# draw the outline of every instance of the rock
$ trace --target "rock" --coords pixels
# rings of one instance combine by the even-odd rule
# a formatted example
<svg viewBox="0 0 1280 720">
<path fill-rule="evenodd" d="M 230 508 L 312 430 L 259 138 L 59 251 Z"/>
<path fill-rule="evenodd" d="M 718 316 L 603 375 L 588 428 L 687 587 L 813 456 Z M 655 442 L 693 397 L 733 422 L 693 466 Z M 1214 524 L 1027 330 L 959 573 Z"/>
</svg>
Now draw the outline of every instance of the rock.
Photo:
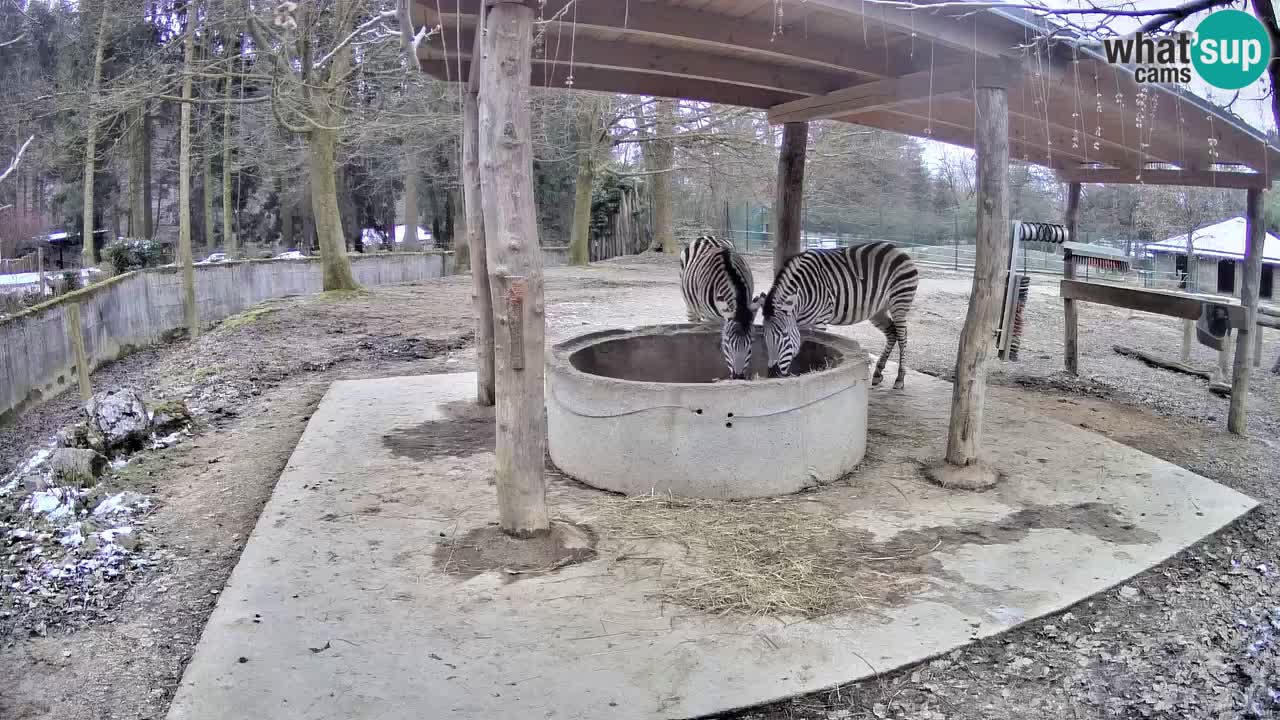
<svg viewBox="0 0 1280 720">
<path fill-rule="evenodd" d="M 106 457 L 91 449 L 69 448 L 58 448 L 52 454 L 47 462 L 53 476 L 64 483 L 84 487 L 92 486 L 106 469 L 108 462 Z"/>
<path fill-rule="evenodd" d="M 179 398 L 158 404 L 153 408 L 151 416 L 151 430 L 157 434 L 166 435 L 181 429 L 189 424 L 192 419 L 191 413 L 185 402 Z"/>
<path fill-rule="evenodd" d="M 59 430 L 55 437 L 57 446 L 67 448 L 86 448 L 90 447 L 89 438 L 89 428 L 88 423 L 84 421 L 80 421 L 66 426 Z"/>
<path fill-rule="evenodd" d="M 88 418 L 91 446 L 95 435 L 99 436 L 103 451 L 108 455 L 140 447 L 149 434 L 150 416 L 140 394 L 131 388 L 120 388 L 95 394 L 85 407 Z"/>
<path fill-rule="evenodd" d="M 1119 595 L 1123 600 L 1132 601 L 1137 600 L 1141 592 L 1136 588 L 1129 585 L 1122 586 L 1119 591 Z"/>
<path fill-rule="evenodd" d="M 37 492 L 47 490 L 50 486 L 50 482 L 44 475 L 37 473 L 33 473 L 24 476 L 22 482 L 24 488 L 29 492 Z"/>
</svg>

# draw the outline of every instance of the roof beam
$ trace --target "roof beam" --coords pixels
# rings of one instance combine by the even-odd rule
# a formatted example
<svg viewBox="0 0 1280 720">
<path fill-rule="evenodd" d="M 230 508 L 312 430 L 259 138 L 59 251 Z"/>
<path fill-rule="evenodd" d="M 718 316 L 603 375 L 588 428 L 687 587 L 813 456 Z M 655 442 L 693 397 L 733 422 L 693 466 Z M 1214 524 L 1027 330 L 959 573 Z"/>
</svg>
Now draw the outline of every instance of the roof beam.
<svg viewBox="0 0 1280 720">
<path fill-rule="evenodd" d="M 1007 55 L 1013 49 L 1005 34 L 978 20 L 994 17 L 985 13 L 991 8 L 979 5 L 975 8 L 958 11 L 958 16 L 944 14 L 936 10 L 894 7 L 883 3 L 867 3 L 862 0 L 805 0 L 807 4 L 827 9 L 833 12 L 862 18 L 879 23 L 897 31 L 933 39 L 945 46 L 963 51 L 971 57 L 975 53 L 991 58 Z"/>
<path fill-rule="evenodd" d="M 775 34 L 772 27 L 743 20 L 729 21 L 725 16 L 677 6 L 645 2 L 577 2 L 575 7 L 570 0 L 547 0 L 542 12 L 542 18 L 558 18 L 556 25 L 546 24 L 548 38 L 558 32 L 568 37 L 576 29 L 578 33 L 602 31 L 660 38 L 673 38 L 712 51 L 719 49 L 750 53 L 760 61 L 821 68 L 845 72 L 852 71 L 879 78 L 901 74 L 905 69 L 914 71 L 921 61 L 904 52 L 848 42 L 847 38 L 823 36 L 813 29 L 807 34 Z M 464 25 L 473 25 L 481 0 L 450 0 L 438 14 L 431 0 L 415 0 L 426 23 L 440 23 L 451 29 L 460 19 Z"/>
<path fill-rule="evenodd" d="M 955 66 L 936 71 L 923 71 L 897 78 L 884 79 L 842 89 L 820 96 L 796 100 L 769 108 L 768 118 L 770 123 L 777 124 L 835 118 L 890 107 L 915 100 L 962 92 L 971 93 L 974 86 L 974 72 L 972 68 Z"/>
<path fill-rule="evenodd" d="M 974 144 L 974 131 L 972 127 L 955 122 L 935 119 L 931 121 L 925 118 L 901 112 L 896 109 L 886 109 L 864 113 L 848 120 L 853 123 L 972 149 Z M 1027 142 L 1018 137 L 1011 127 L 1010 138 L 1010 159 L 1023 160 L 1047 167 L 1058 168 L 1080 160 L 1067 153 L 1056 153 L 1052 156 L 1047 155 L 1045 146 Z"/>
<path fill-rule="evenodd" d="M 854 72 L 816 73 L 788 66 L 702 54 L 688 50 L 641 44 L 611 42 L 583 35 L 574 38 L 550 32 L 544 39 L 541 55 L 533 58 L 534 64 L 561 65 L 575 69 L 589 67 L 627 72 L 639 72 L 674 78 L 688 78 L 776 91 L 788 95 L 816 95 L 826 93 L 838 84 L 851 82 L 858 77 Z M 453 47 L 456 41 L 449 44 L 448 55 L 452 64 L 459 57 L 472 58 L 473 34 L 467 33 L 462 39 L 461 47 Z M 442 58 L 445 54 L 437 38 L 430 43 L 419 46 L 419 58 Z"/>
<path fill-rule="evenodd" d="M 588 67 L 575 67 L 572 72 L 573 82 L 572 89 L 613 93 L 644 95 L 756 108 L 766 108 L 789 96 L 780 92 L 700 80 L 674 78 L 642 72 L 621 72 L 617 70 Z M 569 66 L 565 63 L 533 65 L 531 73 L 531 87 L 568 90 Z M 423 70 L 436 78 L 446 78 L 446 61 L 437 57 L 421 61 Z M 448 77 L 456 80 L 459 76 L 459 60 L 451 57 L 447 62 Z M 471 61 L 467 58 L 461 60 L 461 77 L 468 77 Z"/>
<path fill-rule="evenodd" d="M 1269 189 L 1272 181 L 1264 174 L 1227 171 L 1158 169 L 1065 168 L 1057 170 L 1058 177 L 1064 182 L 1072 182 L 1098 184 L 1138 184 L 1206 187 L 1229 189 Z"/>
</svg>

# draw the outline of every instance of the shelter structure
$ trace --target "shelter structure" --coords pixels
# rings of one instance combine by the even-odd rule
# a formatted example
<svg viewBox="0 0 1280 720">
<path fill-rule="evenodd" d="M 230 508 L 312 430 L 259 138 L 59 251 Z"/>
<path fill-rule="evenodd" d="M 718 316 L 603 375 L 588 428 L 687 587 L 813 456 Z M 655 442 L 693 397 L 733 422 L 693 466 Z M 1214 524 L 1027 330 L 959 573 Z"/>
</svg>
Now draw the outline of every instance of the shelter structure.
<svg viewBox="0 0 1280 720">
<path fill-rule="evenodd" d="M 1066 226 L 1073 231 L 1083 182 L 1201 185 L 1249 189 L 1250 250 L 1242 284 L 1242 303 L 1251 320 L 1239 328 L 1231 427 L 1240 431 L 1248 379 L 1248 342 L 1257 295 L 1261 248 L 1261 194 L 1280 162 L 1280 149 L 1235 117 L 1176 87 L 1139 85 L 1129 68 L 1113 65 L 1050 20 L 1022 9 L 983 2 L 898 3 L 849 0 L 414 0 L 414 25 L 435 29 L 417 48 L 423 69 L 439 79 L 464 82 L 464 183 L 477 303 L 480 402 L 497 397 L 499 501 L 504 529 L 517 535 L 547 527 L 542 475 L 544 441 L 542 290 L 530 171 L 528 96 L 530 86 L 638 94 L 758 108 L 782 128 L 775 221 L 776 263 L 801 250 L 799 227 L 808 121 L 839 120 L 973 148 L 977 156 L 977 235 L 973 289 L 958 349 L 945 466 L 981 479 L 993 477 L 980 463 L 986 363 L 992 357 L 1010 241 L 1008 165 L 1011 158 L 1054 168 L 1069 186 Z M 1075 299 L 1065 301 L 1065 357 L 1068 371 L 1077 371 Z"/>
<path fill-rule="evenodd" d="M 1248 245 L 1248 223 L 1244 217 L 1235 217 L 1197 230 L 1192 233 L 1191 252 L 1188 256 L 1187 234 L 1183 234 L 1147 245 L 1146 249 L 1153 257 L 1155 270 L 1159 277 L 1170 278 L 1176 286 L 1199 291 L 1239 297 L 1243 286 L 1239 281 L 1244 272 Z M 1263 249 L 1259 294 L 1260 299 L 1271 299 L 1274 295 L 1274 276 L 1280 263 L 1280 238 L 1267 232 Z"/>
</svg>

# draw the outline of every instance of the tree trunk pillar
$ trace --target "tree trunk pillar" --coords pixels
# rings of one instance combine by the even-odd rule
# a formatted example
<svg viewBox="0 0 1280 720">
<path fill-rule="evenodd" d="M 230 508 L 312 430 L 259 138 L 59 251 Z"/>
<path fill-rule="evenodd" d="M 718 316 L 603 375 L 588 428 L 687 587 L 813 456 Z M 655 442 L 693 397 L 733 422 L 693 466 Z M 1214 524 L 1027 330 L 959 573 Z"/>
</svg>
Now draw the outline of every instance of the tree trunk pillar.
<svg viewBox="0 0 1280 720">
<path fill-rule="evenodd" d="M 1004 86 L 985 86 L 980 82 L 976 91 L 977 221 L 975 266 L 971 296 L 958 348 L 945 462 L 953 468 L 980 467 L 979 456 L 982 440 L 982 417 L 985 399 L 986 366 L 994 343 L 994 329 L 1003 298 L 1001 278 L 1009 254 L 1010 234 L 1008 168 L 1009 163 L 1008 108 L 1007 92 Z M 995 481 L 994 472 L 988 470 L 970 480 L 957 480 L 954 485 L 964 487 L 987 487 Z"/>
<path fill-rule="evenodd" d="M 788 122 L 783 125 L 782 143 L 778 163 L 776 197 L 774 212 L 775 235 L 774 240 L 774 274 L 778 273 L 788 258 L 802 251 L 801 237 L 802 225 L 803 188 L 808 132 L 808 122 Z"/>
<path fill-rule="evenodd" d="M 1064 370 L 1071 375 L 1078 375 L 1078 307 L 1073 299 L 1064 299 Z M 1075 241 L 1077 236 L 1078 216 L 1082 188 L 1079 182 L 1071 182 L 1068 187 L 1067 205 L 1065 211 L 1064 224 L 1068 232 L 1068 240 Z M 1074 262 L 1069 251 L 1064 251 L 1063 279 L 1074 279 L 1075 274 Z"/>
<path fill-rule="evenodd" d="M 484 7 L 477 27 L 469 83 L 463 98 L 463 198 L 467 244 L 473 287 L 473 308 L 476 326 L 477 378 L 477 405 L 492 406 L 495 402 L 494 316 L 491 289 L 489 283 L 483 204 L 479 166 L 479 127 L 478 102 L 481 35 L 484 24 Z"/>
<path fill-rule="evenodd" d="M 1247 435 L 1247 405 L 1251 365 L 1250 356 L 1254 334 L 1260 332 L 1256 324 L 1263 251 L 1266 234 L 1263 212 L 1263 190 L 1250 188 L 1247 192 L 1247 244 L 1240 295 L 1245 317 L 1242 326 L 1236 329 L 1236 342 L 1228 423 L 1229 432 L 1239 435 Z"/>
<path fill-rule="evenodd" d="M 489 7 L 481 39 L 478 151 L 489 280 L 495 308 L 496 412 L 496 474 L 500 527 L 512 536 L 526 537 L 549 528 L 544 479 L 545 436 L 544 392 L 544 305 L 541 255 L 537 230 L 532 177 L 532 148 L 529 110 L 533 7 L 501 0 Z"/>
</svg>

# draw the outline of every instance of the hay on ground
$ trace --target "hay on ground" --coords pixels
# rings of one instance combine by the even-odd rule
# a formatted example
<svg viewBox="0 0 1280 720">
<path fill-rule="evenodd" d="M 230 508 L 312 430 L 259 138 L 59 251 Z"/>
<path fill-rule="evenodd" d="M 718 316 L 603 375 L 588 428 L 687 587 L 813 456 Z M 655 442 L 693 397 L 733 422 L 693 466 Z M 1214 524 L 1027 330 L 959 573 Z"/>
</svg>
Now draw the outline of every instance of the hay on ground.
<svg viewBox="0 0 1280 720">
<path fill-rule="evenodd" d="M 664 564 L 658 578 L 661 588 L 657 594 L 663 600 L 715 614 L 778 615 L 809 619 L 840 612 L 898 605 L 925 586 L 928 556 L 934 548 L 873 542 L 870 533 L 840 528 L 827 507 L 798 497 L 753 501 L 716 501 L 654 496 L 603 499 L 594 522 L 601 536 L 613 542 L 654 541 L 673 543 L 688 549 L 681 559 Z"/>
</svg>

